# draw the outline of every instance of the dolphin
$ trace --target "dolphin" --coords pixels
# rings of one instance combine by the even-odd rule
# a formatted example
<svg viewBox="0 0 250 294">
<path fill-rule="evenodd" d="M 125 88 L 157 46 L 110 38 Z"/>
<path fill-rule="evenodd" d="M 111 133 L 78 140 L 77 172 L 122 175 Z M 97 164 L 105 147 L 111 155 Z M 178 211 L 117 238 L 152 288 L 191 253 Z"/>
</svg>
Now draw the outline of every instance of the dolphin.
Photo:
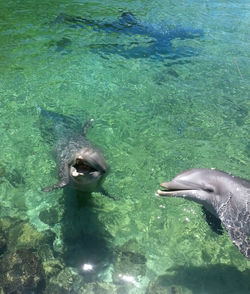
<svg viewBox="0 0 250 294">
<path fill-rule="evenodd" d="M 89 121 L 81 128 L 76 120 L 72 117 L 68 117 L 46 110 L 39 109 L 41 117 L 41 121 L 40 121 L 42 133 L 46 135 L 46 139 L 49 138 L 48 142 L 53 141 L 54 145 L 54 151 L 58 169 L 59 181 L 51 186 L 44 187 L 41 191 L 48 192 L 68 186 L 70 186 L 77 190 L 90 193 L 94 191 L 98 191 L 105 192 L 101 186 L 108 172 L 108 166 L 103 154 L 102 151 L 92 145 L 86 138 L 86 132 L 93 122 L 93 118 Z"/>
<path fill-rule="evenodd" d="M 110 22 L 103 20 L 98 20 L 91 18 L 86 18 L 79 16 L 75 16 L 62 13 L 58 15 L 54 21 L 50 24 L 59 24 L 63 23 L 68 24 L 73 28 L 84 28 L 87 26 L 93 27 L 93 31 L 104 31 L 108 33 L 124 34 L 136 37 L 137 36 L 143 36 L 147 39 L 139 41 L 134 37 L 129 44 L 97 44 L 96 48 L 100 47 L 101 51 L 107 54 L 117 53 L 127 58 L 148 57 L 163 55 L 168 55 L 169 58 L 177 58 L 181 56 L 188 56 L 192 55 L 191 49 L 185 51 L 182 47 L 182 52 L 178 52 L 181 50 L 174 50 L 172 47 L 171 41 L 175 39 L 192 39 L 202 37 L 204 34 L 203 30 L 190 27 L 182 27 L 178 26 L 165 28 L 161 25 L 153 24 L 154 25 L 138 20 L 134 14 L 130 12 L 123 12 L 119 18 L 112 22 Z M 63 42 L 59 41 L 60 45 Z M 96 46 L 91 45 L 92 48 Z"/>
<path fill-rule="evenodd" d="M 203 29 L 197 29 L 190 27 L 177 27 L 165 29 L 158 25 L 150 25 L 152 24 L 142 22 L 136 18 L 134 14 L 130 12 L 123 12 L 119 18 L 113 22 L 109 22 L 101 20 L 97 20 L 89 18 L 85 18 L 78 16 L 69 15 L 62 13 L 54 20 L 53 24 L 58 23 L 66 23 L 70 24 L 74 27 L 83 28 L 87 26 L 92 26 L 96 30 L 105 31 L 109 33 L 116 33 L 132 35 L 142 35 L 151 37 L 159 41 L 163 42 L 167 42 L 172 40 L 176 38 L 184 39 L 191 38 L 191 39 L 203 36 L 204 34 Z"/>
<path fill-rule="evenodd" d="M 180 197 L 197 202 L 202 205 L 211 213 L 216 217 L 219 218 L 224 225 L 232 241 L 238 248 L 243 255 L 250 259 L 250 182 L 219 170 L 203 168 L 195 168 L 183 172 L 179 174 L 171 181 L 160 184 L 161 190 L 157 190 L 158 196 L 169 196 Z"/>
</svg>

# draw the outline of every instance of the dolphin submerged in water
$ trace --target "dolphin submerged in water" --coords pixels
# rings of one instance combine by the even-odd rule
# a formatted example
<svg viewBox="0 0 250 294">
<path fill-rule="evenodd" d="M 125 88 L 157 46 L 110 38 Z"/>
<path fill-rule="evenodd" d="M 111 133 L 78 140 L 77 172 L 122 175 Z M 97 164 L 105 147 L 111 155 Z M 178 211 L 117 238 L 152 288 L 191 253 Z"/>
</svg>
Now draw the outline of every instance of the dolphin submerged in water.
<svg viewBox="0 0 250 294">
<path fill-rule="evenodd" d="M 218 170 L 202 168 L 195 168 L 183 172 L 178 175 L 172 180 L 161 184 L 161 190 L 157 191 L 158 195 L 168 197 L 166 196 L 180 197 L 197 202 L 203 206 L 216 217 L 220 219 L 224 225 L 232 241 L 238 248 L 243 255 L 250 259 L 250 182 L 246 180 L 239 178 Z"/>
<path fill-rule="evenodd" d="M 48 142 L 53 144 L 54 153 L 58 169 L 58 175 L 59 179 L 57 183 L 42 189 L 45 192 L 49 192 L 53 190 L 65 187 L 69 185 L 77 190 L 90 193 L 94 191 L 101 191 L 106 194 L 101 186 L 108 172 L 108 166 L 102 152 L 86 139 L 87 128 L 93 123 L 93 118 L 82 127 L 80 123 L 73 117 L 69 117 L 49 111 L 39 109 L 41 118 L 40 122 L 42 134 Z"/>
<path fill-rule="evenodd" d="M 92 45 L 91 48 L 94 49 L 100 53 L 111 54 L 118 54 L 123 56 L 126 58 L 138 58 L 166 56 L 173 59 L 181 57 L 190 56 L 196 54 L 189 48 L 180 48 L 174 49 L 171 42 L 175 39 L 192 39 L 201 37 L 205 34 L 202 29 L 197 29 L 190 27 L 179 27 L 181 26 L 170 27 L 166 29 L 159 25 L 150 25 L 152 24 L 142 22 L 135 17 L 133 13 L 129 12 L 123 12 L 117 20 L 110 22 L 103 20 L 98 20 L 91 18 L 84 18 L 80 16 L 74 16 L 61 13 L 51 24 L 61 24 L 63 23 L 68 24 L 73 28 L 84 28 L 88 26 L 92 26 L 94 31 L 103 31 L 110 33 L 122 34 L 131 36 L 131 42 L 124 44 L 120 43 L 106 44 L 100 44 Z M 146 38 L 139 41 L 135 38 L 139 36 Z"/>
</svg>

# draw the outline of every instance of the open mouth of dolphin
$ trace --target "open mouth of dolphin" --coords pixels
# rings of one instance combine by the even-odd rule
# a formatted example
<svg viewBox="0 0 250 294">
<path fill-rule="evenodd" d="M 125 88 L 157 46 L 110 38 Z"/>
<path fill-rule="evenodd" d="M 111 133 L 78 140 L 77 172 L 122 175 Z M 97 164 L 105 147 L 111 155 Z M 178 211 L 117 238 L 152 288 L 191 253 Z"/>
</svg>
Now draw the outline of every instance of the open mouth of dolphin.
<svg viewBox="0 0 250 294">
<path fill-rule="evenodd" d="M 165 187 L 164 188 L 164 183 L 159 185 L 162 186 L 160 187 L 162 188 L 157 190 L 157 194 L 161 196 L 171 196 L 171 195 L 173 196 L 178 194 L 182 194 L 192 191 L 194 191 L 194 189 L 169 189 Z"/>
<path fill-rule="evenodd" d="M 191 191 L 195 191 L 193 190 L 186 190 L 188 189 L 182 190 L 161 190 L 163 189 L 159 190 L 161 189 L 157 190 L 157 194 L 160 196 L 175 196 L 180 195 L 191 192 Z"/>
<path fill-rule="evenodd" d="M 88 174 L 89 174 L 100 171 L 98 170 L 94 167 L 87 161 L 83 159 L 79 158 L 77 158 L 75 163 L 76 164 L 72 165 L 72 175 L 73 177 L 82 176 Z"/>
<path fill-rule="evenodd" d="M 189 183 L 189 185 L 185 184 L 176 184 L 176 187 L 171 181 L 171 185 L 167 182 L 160 184 L 161 189 L 157 190 L 157 194 L 161 196 L 176 196 L 180 195 L 187 194 L 200 190 L 200 187 L 197 187 L 197 185 L 193 185 Z"/>
<path fill-rule="evenodd" d="M 178 196 L 186 194 L 191 194 L 201 190 L 210 193 L 214 192 L 214 191 L 212 187 L 205 187 L 200 185 L 196 183 L 186 182 L 183 181 L 182 183 L 177 183 L 169 182 L 161 183 L 160 185 L 161 189 L 157 190 L 157 194 L 161 196 Z"/>
</svg>

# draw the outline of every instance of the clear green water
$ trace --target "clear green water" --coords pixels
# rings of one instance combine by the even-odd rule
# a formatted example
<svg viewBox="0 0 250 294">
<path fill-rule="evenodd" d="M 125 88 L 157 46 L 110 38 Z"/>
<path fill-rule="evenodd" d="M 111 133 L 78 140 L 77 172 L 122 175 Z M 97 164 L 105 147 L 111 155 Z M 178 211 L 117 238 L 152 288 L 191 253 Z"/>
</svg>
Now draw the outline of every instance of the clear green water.
<svg viewBox="0 0 250 294">
<path fill-rule="evenodd" d="M 250 264 L 233 245 L 227 234 L 217 235 L 209 228 L 199 205 L 179 199 L 161 199 L 154 197 L 161 181 L 169 180 L 182 170 L 194 167 L 214 167 L 244 178 L 250 178 L 249 103 L 250 50 L 249 35 L 250 9 L 248 1 L 47 1 L 2 1 L 0 5 L 0 136 L 0 174 L 0 214 L 2 222 L 9 230 L 8 251 L 20 248 L 33 248 L 40 257 L 45 270 L 46 286 L 42 288 L 44 293 L 237 293 L 250 293 L 249 275 Z M 38 107 L 69 115 L 77 115 L 82 109 L 95 119 L 94 128 L 89 131 L 88 139 L 103 149 L 111 171 L 104 184 L 105 189 L 112 195 L 119 197 L 120 201 L 114 201 L 95 192 L 86 204 L 80 206 L 75 196 L 59 190 L 49 194 L 42 193 L 40 188 L 55 182 L 57 178 L 55 163 L 51 153 L 51 147 L 45 143 L 40 133 Z M 90 27 L 76 28 L 66 24 L 51 24 L 60 12 L 108 21 L 115 21 L 122 11 L 132 11 L 141 21 L 153 24 L 177 25 L 204 29 L 204 37 L 190 40 L 172 40 L 173 48 L 193 48 L 198 54 L 176 59 L 166 58 L 125 58 L 118 54 L 107 54 L 93 50 L 95 45 L 126 42 L 132 40 L 131 36 L 94 30 Z M 39 237 L 47 230 L 54 233 L 52 240 L 44 238 L 41 246 Z M 95 266 L 93 272 L 87 273 L 82 270 L 83 263 L 91 263 Z M 12 223 L 23 221 L 21 231 L 14 233 Z M 58 42 L 64 38 L 72 41 L 58 49 Z M 134 280 L 124 281 L 124 276 L 133 276 Z M 59 263 L 50 270 L 45 265 Z"/>
</svg>

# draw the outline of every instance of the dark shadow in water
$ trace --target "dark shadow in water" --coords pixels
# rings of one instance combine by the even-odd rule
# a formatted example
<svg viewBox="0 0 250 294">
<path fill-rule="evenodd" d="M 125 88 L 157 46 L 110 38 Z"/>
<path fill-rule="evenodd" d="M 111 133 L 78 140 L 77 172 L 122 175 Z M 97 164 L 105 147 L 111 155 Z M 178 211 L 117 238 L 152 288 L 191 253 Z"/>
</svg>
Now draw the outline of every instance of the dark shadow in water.
<svg viewBox="0 0 250 294">
<path fill-rule="evenodd" d="M 78 269 L 79 273 L 83 274 L 85 281 L 95 281 L 98 275 L 101 279 L 101 274 L 112 262 L 112 252 L 109 245 L 113 239 L 105 230 L 102 224 L 98 221 L 98 217 L 93 200 L 93 195 L 76 191 L 69 188 L 65 188 L 64 191 L 63 203 L 64 207 L 64 213 L 62 221 L 62 237 L 65 250 L 64 251 L 63 258 L 67 266 L 73 267 Z M 90 264 L 94 266 L 93 271 L 84 272 L 82 268 L 83 264 Z"/>
<path fill-rule="evenodd" d="M 141 44 L 138 46 L 131 46 L 132 44 L 102 44 L 95 45 L 97 44 L 91 46 L 91 51 L 95 53 L 100 54 L 104 59 L 108 59 L 108 56 L 116 54 L 128 59 L 132 58 L 136 59 L 137 58 L 149 58 L 157 60 L 164 61 L 165 59 L 174 60 L 198 55 L 198 51 L 192 48 L 184 47 L 172 48 L 171 43 L 164 44 L 159 42 L 155 42 L 151 45 L 147 46 L 147 43 Z"/>
<path fill-rule="evenodd" d="M 166 58 L 171 59 L 175 59 L 197 55 L 198 51 L 190 47 L 184 47 L 172 48 L 172 40 L 177 39 L 181 40 L 198 38 L 203 36 L 204 34 L 203 30 L 190 27 L 186 27 L 174 26 L 166 28 L 158 24 L 152 24 L 140 21 L 132 12 L 123 12 L 115 21 L 104 20 L 100 20 L 92 18 L 85 18 L 80 16 L 68 15 L 61 12 L 51 24 L 51 28 L 53 25 L 66 24 L 71 28 L 76 29 L 88 27 L 92 27 L 94 31 L 98 32 L 103 31 L 108 34 L 112 34 L 127 35 L 131 37 L 125 44 L 123 42 L 115 43 L 94 44 L 88 45 L 93 52 L 103 55 L 117 54 L 127 58 L 149 58 L 162 59 Z M 64 37 L 56 42 L 56 52 L 66 51 L 66 48 L 72 41 Z M 142 39 L 138 41 L 138 36 Z"/>
<path fill-rule="evenodd" d="M 249 269 L 242 272 L 235 267 L 228 265 L 219 264 L 215 265 L 210 265 L 206 267 L 189 267 L 181 266 L 170 269 L 167 274 L 158 278 L 153 287 L 157 291 L 157 287 L 162 288 L 168 287 L 172 285 L 177 285 L 182 286 L 191 290 L 193 294 L 199 294 L 203 293 L 210 294 L 246 294 L 250 293 L 250 271 Z"/>
<path fill-rule="evenodd" d="M 218 235 L 222 235 L 223 234 L 223 230 L 222 226 L 221 221 L 220 219 L 216 217 L 211 213 L 204 207 L 202 205 L 202 209 L 205 216 L 206 220 L 208 224 L 212 230 L 214 232 L 218 234 Z"/>
</svg>

